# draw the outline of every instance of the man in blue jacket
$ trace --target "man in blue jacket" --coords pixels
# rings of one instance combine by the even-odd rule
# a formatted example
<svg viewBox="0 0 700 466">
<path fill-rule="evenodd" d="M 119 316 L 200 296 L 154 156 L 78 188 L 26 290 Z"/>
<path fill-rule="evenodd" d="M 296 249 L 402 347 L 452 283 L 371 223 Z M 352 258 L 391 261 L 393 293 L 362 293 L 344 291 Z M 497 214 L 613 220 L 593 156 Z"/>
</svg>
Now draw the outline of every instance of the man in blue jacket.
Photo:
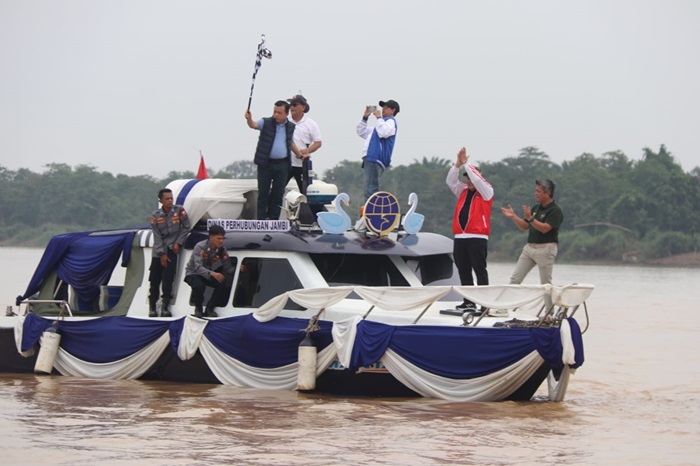
<svg viewBox="0 0 700 466">
<path fill-rule="evenodd" d="M 390 166 L 392 154 L 395 143 L 397 128 L 395 117 L 399 112 L 400 108 L 395 100 L 379 101 L 379 110 L 366 107 L 362 118 L 356 128 L 357 134 L 365 140 L 363 148 L 362 167 L 364 171 L 364 197 L 365 201 L 373 194 L 379 191 L 379 179 L 384 170 Z M 370 114 L 374 114 L 376 121 L 374 127 L 368 127 L 367 124 Z"/>
</svg>

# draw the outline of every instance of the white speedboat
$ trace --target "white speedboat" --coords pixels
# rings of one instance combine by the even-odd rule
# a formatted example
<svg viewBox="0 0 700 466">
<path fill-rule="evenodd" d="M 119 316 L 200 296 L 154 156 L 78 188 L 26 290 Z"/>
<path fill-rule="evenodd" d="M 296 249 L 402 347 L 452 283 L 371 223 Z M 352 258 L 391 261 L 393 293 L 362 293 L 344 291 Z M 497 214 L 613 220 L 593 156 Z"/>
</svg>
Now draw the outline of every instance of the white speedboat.
<svg viewBox="0 0 700 466">
<path fill-rule="evenodd" d="M 322 210 L 344 214 L 334 186 L 316 182 L 307 199 L 292 191 L 285 199 L 286 220 L 268 222 L 251 220 L 256 200 L 255 180 L 178 180 L 170 184 L 179 205 L 184 205 L 194 226 L 181 254 L 170 309 L 174 317 L 148 318 L 148 275 L 153 239 L 149 228 L 70 233 L 52 238 L 25 292 L 0 320 L 0 372 L 33 371 L 93 378 L 136 378 L 227 384 L 245 387 L 323 392 L 341 395 L 388 396 L 421 396 L 464 401 L 529 400 L 547 379 L 549 399 L 563 400 L 571 372 L 583 363 L 582 331 L 573 316 L 591 293 L 593 285 L 499 285 L 483 287 L 459 287 L 452 258 L 452 239 L 431 233 L 404 230 L 399 211 L 365 210 L 365 223 L 337 234 L 322 231 L 313 213 Z M 196 318 L 190 303 L 190 287 L 183 282 L 185 265 L 196 243 L 206 238 L 206 225 L 214 222 L 229 227 L 225 244 L 236 272 L 230 287 L 216 307 L 217 318 Z M 490 311 L 482 315 L 456 313 L 455 307 L 465 297 Z M 347 228 L 345 217 L 323 219 L 328 228 Z M 391 227 L 385 231 L 372 222 L 372 215 Z"/>
</svg>

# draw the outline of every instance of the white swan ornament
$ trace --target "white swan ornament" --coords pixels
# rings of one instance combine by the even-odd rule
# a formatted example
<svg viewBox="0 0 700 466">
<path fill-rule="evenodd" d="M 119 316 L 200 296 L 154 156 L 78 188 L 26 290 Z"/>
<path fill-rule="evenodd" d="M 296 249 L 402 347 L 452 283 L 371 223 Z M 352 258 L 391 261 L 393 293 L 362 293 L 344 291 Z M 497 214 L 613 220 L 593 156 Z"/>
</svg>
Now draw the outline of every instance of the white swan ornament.
<svg viewBox="0 0 700 466">
<path fill-rule="evenodd" d="M 341 202 L 344 202 L 347 206 L 349 203 L 349 196 L 345 193 L 339 193 L 333 201 L 336 211 L 337 212 L 319 212 L 317 215 L 317 221 L 320 227 L 325 233 L 334 234 L 341 234 L 347 231 L 351 225 L 351 220 L 347 213 L 342 209 Z"/>
<path fill-rule="evenodd" d="M 417 234 L 421 230 L 424 220 L 424 215 L 415 212 L 417 206 L 418 200 L 417 194 L 412 192 L 409 196 L 408 203 L 410 206 L 410 208 L 406 215 L 404 216 L 403 225 L 404 230 L 409 234 Z"/>
</svg>

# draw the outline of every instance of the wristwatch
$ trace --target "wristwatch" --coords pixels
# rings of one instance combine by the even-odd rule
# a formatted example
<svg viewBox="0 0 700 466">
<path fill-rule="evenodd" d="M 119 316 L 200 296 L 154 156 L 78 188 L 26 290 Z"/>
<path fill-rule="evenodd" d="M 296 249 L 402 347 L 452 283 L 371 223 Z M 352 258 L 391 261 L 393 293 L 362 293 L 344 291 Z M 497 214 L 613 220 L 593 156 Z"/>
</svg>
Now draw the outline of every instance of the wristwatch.
<svg viewBox="0 0 700 466">
<path fill-rule="evenodd" d="M 530 223 L 534 220 L 534 216 L 529 217 L 531 218 L 524 220 L 528 223 Z"/>
</svg>

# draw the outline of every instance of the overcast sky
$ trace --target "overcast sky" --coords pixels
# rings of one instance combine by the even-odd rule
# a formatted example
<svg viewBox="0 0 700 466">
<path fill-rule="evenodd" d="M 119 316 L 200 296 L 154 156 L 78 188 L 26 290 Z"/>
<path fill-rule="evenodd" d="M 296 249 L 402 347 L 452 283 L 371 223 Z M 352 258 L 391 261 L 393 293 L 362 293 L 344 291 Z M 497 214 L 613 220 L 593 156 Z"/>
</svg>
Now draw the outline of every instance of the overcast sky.
<svg viewBox="0 0 700 466">
<path fill-rule="evenodd" d="M 273 102 L 302 91 L 323 134 L 323 146 L 313 158 L 319 173 L 346 159 L 359 161 L 362 142 L 354 131 L 365 105 L 392 98 L 401 103 L 393 164 L 409 164 L 424 157 L 454 158 L 459 147 L 466 146 L 474 161 L 498 161 L 528 146 L 537 146 L 559 164 L 587 152 L 599 156 L 608 151 L 621 150 L 631 159 L 640 160 L 644 146 L 656 150 L 664 143 L 687 172 L 700 164 L 700 2 L 689 0 L 483 1 L 299 1 L 63 0 L 0 0 L 0 165 L 13 170 L 24 167 L 40 173 L 46 163 L 87 164 L 115 174 L 165 176 L 170 170 L 197 170 L 200 149 L 209 168 L 220 169 L 237 160 L 252 160 L 258 133 L 247 127 L 243 116 L 248 100 L 257 44 L 264 33 L 273 59 L 264 61 L 257 78 L 252 107 L 254 118 L 272 115 Z"/>
</svg>

